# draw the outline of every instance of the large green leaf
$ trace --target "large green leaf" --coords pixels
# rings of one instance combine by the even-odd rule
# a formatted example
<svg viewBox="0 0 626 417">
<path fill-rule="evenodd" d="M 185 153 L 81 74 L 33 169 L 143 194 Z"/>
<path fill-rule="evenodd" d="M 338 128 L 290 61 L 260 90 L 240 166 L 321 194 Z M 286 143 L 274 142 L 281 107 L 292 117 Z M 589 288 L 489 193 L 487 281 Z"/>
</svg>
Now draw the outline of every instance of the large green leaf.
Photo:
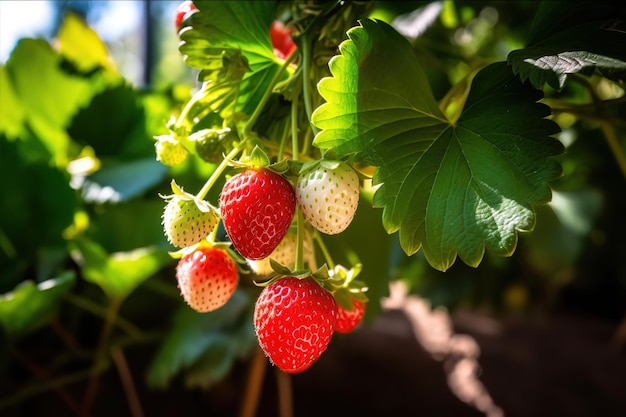
<svg viewBox="0 0 626 417">
<path fill-rule="evenodd" d="M 85 279 L 99 286 L 110 299 L 123 300 L 138 286 L 172 261 L 167 251 L 152 247 L 140 248 L 129 251 L 108 253 L 97 243 L 84 238 L 80 238 L 71 243 L 73 257 L 78 264 Z"/>
<path fill-rule="evenodd" d="M 0 113 L 0 133 L 4 133 L 9 138 L 14 138 L 19 136 L 22 132 L 26 112 L 17 96 L 5 66 L 0 66 L 0 107 L 2 110 Z"/>
<path fill-rule="evenodd" d="M 89 102 L 94 92 L 99 86 L 86 79 L 70 75 L 62 69 L 62 58 L 45 40 L 37 39 L 22 39 L 13 51 L 6 65 L 6 71 L 16 97 L 18 97 L 25 112 L 25 118 L 29 125 L 48 150 L 51 156 L 60 162 L 64 162 L 70 146 L 70 139 L 66 132 L 65 128 L 77 110 Z"/>
<path fill-rule="evenodd" d="M 198 313 L 186 306 L 180 309 L 174 317 L 172 328 L 150 366 L 147 376 L 148 384 L 156 388 L 166 388 L 174 376 L 185 373 L 185 382 L 188 387 L 209 387 L 226 375 L 236 359 L 247 355 L 256 341 L 252 321 L 249 297 L 244 292 L 237 290 L 225 306 L 211 313 Z"/>
<path fill-rule="evenodd" d="M 0 296 L 0 322 L 6 333 L 14 337 L 30 332 L 54 318 L 59 304 L 62 298 L 72 287 L 75 281 L 74 272 L 68 271 L 55 278 L 44 281 L 37 284 L 32 281 L 25 281 L 20 284 L 12 291 Z"/>
<path fill-rule="evenodd" d="M 432 266 L 440 270 L 449 269 L 458 255 L 467 265 L 479 265 L 486 248 L 501 256 L 511 255 L 517 243 L 517 231 L 530 231 L 534 223 L 533 204 L 550 201 L 550 189 L 545 182 L 560 175 L 560 166 L 550 157 L 561 152 L 561 144 L 548 136 L 558 132 L 558 126 L 544 118 L 550 114 L 547 107 L 536 103 L 542 93 L 521 84 L 503 63 L 491 65 L 476 76 L 462 113 L 456 124 L 447 121 L 439 110 L 430 90 L 426 77 L 408 42 L 385 23 L 366 20 L 349 31 L 349 39 L 341 45 L 341 54 L 333 59 L 330 66 L 333 77 L 320 81 L 319 91 L 327 102 L 314 112 L 313 121 L 322 130 L 315 138 L 315 145 L 339 157 L 354 155 L 360 160 L 377 167 L 373 180 L 379 187 L 374 196 L 373 205 L 383 207 L 383 224 L 389 233 L 399 231 L 401 247 L 410 255 L 423 248 L 425 257 Z"/>
<path fill-rule="evenodd" d="M 514 71 L 524 80 L 528 79 L 536 88 L 542 88 L 545 83 L 556 89 L 563 88 L 568 75 L 592 71 L 597 68 L 607 76 L 618 79 L 626 80 L 626 32 L 619 25 L 619 17 L 620 6 L 623 16 L 623 7 L 615 2 L 600 2 L 590 7 L 588 3 L 560 1 L 562 2 L 543 2 L 535 17 L 530 35 L 530 41 L 526 48 L 511 52 L 508 57 Z"/>
<path fill-rule="evenodd" d="M 212 96 L 219 100 L 214 104 L 214 111 L 219 111 L 232 102 L 224 99 L 228 97 L 237 97 L 237 110 L 250 115 L 253 111 L 281 66 L 281 62 L 274 55 L 269 33 L 270 24 L 274 18 L 276 2 L 270 1 L 194 1 L 199 11 L 190 17 L 190 27 L 183 29 L 180 35 L 181 41 L 179 49 L 188 65 L 201 70 L 200 78 L 207 83 L 207 97 Z M 247 61 L 250 71 L 246 72 L 242 57 Z"/>
</svg>

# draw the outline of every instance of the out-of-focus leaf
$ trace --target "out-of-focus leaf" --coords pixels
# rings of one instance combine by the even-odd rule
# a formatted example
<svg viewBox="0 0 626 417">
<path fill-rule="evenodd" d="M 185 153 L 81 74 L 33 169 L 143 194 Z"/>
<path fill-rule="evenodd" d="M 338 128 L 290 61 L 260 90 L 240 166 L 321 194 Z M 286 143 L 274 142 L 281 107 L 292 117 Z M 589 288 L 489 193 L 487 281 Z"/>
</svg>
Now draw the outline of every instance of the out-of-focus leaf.
<svg viewBox="0 0 626 417">
<path fill-rule="evenodd" d="M 141 194 L 161 181 L 168 172 L 168 168 L 152 158 L 125 162 L 117 162 L 104 165 L 101 169 L 86 177 L 74 177 L 73 183 L 81 188 L 81 194 L 84 201 L 90 203 L 117 203 L 129 200 Z"/>
<path fill-rule="evenodd" d="M 23 125 L 25 118 L 25 110 L 17 97 L 5 66 L 0 66 L 0 109 L 3 109 L 0 113 L 0 133 L 4 133 L 9 138 L 14 138 L 19 136 L 23 129 Z"/>
<path fill-rule="evenodd" d="M 85 279 L 99 286 L 110 299 L 123 300 L 137 287 L 143 282 L 152 276 L 166 265 L 172 261 L 167 251 L 158 249 L 152 247 L 140 248 L 124 252 L 116 252 L 109 254 L 97 243 L 83 237 L 71 242 L 72 257 L 80 267 Z"/>
<path fill-rule="evenodd" d="M 66 159 L 69 148 L 70 139 L 65 132 L 65 128 L 77 110 L 88 103 L 94 92 L 100 87 L 87 79 L 69 75 L 61 68 L 61 56 L 53 50 L 46 41 L 39 39 L 21 39 L 13 51 L 6 64 L 6 69 L 8 77 L 12 84 L 15 95 L 20 101 L 31 127 L 53 157 L 61 163 Z"/>
<path fill-rule="evenodd" d="M 21 141 L 8 142 L 0 137 L 0 178 L 4 178 L 2 193 L 0 200 L 0 230 L 16 255 L 22 259 L 32 261 L 39 247 L 64 245 L 61 232 L 72 223 L 76 201 L 76 192 L 70 188 L 68 175 L 46 163 L 29 163 L 25 158 L 29 157 L 20 152 Z M 6 252 L 0 251 L 0 261 Z"/>
<path fill-rule="evenodd" d="M 57 35 L 57 43 L 59 52 L 75 64 L 79 71 L 86 73 L 96 68 L 102 68 L 108 70 L 113 70 L 113 63 L 110 58 L 105 44 L 94 30 L 87 26 L 86 22 L 78 16 L 72 13 L 66 14 Z"/>
<path fill-rule="evenodd" d="M 32 281 L 25 281 L 18 285 L 13 291 L 0 296 L 0 323 L 8 335 L 12 337 L 18 337 L 33 331 L 46 323 L 54 317 L 62 298 L 72 287 L 75 281 L 75 276 L 72 271 L 68 271 L 56 277 L 36 284 Z"/>
<path fill-rule="evenodd" d="M 538 208 L 540 215 L 535 232 L 523 237 L 526 244 L 525 251 L 528 260 L 533 268 L 548 277 L 555 277 L 558 273 L 573 267 L 581 252 L 582 251 L 602 206 L 602 195 L 594 190 L 582 189 L 578 191 L 562 192 L 554 192 L 551 204 Z"/>
<path fill-rule="evenodd" d="M 208 388 L 221 379 L 231 368 L 234 361 L 247 355 L 256 341 L 251 316 L 250 299 L 243 291 L 237 290 L 225 306 L 213 312 L 200 314 L 185 306 L 178 311 L 174 318 L 172 328 L 150 366 L 147 376 L 147 383 L 154 388 L 167 388 L 174 377 L 184 373 L 187 386 Z"/>
<path fill-rule="evenodd" d="M 110 86 L 95 95 L 89 105 L 81 109 L 72 120 L 67 132 L 74 140 L 84 145 L 92 147 L 99 158 L 113 157 L 120 159 L 128 159 L 140 157 L 154 156 L 154 145 L 150 133 L 146 132 L 146 126 L 145 113 L 139 92 L 128 83 L 124 81 Z"/>
</svg>

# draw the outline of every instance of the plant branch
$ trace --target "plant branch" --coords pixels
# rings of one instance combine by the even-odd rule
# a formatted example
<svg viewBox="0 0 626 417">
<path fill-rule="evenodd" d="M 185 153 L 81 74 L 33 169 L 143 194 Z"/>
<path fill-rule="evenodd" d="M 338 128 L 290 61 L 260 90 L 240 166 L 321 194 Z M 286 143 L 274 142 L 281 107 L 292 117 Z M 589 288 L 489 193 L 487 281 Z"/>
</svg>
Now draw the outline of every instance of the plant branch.
<svg viewBox="0 0 626 417">
<path fill-rule="evenodd" d="M 82 409 L 82 417 L 89 414 L 97 392 L 99 380 L 99 370 L 105 361 L 107 350 L 107 346 L 118 312 L 123 300 L 119 298 L 115 298 L 110 301 L 106 314 L 103 326 L 91 369 L 90 376 L 85 392 Z"/>
<path fill-rule="evenodd" d="M 111 350 L 111 356 L 119 374 L 130 409 L 132 417 L 143 417 L 144 415 L 143 411 L 128 364 L 122 349 L 118 347 L 116 347 Z"/>
<path fill-rule="evenodd" d="M 257 346 L 257 348 L 253 356 L 250 366 L 243 400 L 242 407 L 239 413 L 239 417 L 254 417 L 256 413 L 265 374 L 267 363 L 265 356 L 261 348 Z"/>
<path fill-rule="evenodd" d="M 293 417 L 293 390 L 292 386 L 291 375 L 284 372 L 277 368 L 276 369 L 276 379 L 278 392 L 279 417 Z"/>
</svg>

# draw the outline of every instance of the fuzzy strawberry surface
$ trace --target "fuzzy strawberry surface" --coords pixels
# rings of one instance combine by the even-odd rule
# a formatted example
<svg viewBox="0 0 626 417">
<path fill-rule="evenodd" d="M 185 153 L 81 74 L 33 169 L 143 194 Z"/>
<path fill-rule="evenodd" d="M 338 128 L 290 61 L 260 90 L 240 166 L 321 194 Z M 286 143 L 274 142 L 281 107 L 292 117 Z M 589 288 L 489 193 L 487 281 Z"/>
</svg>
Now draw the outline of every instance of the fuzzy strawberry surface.
<svg viewBox="0 0 626 417">
<path fill-rule="evenodd" d="M 220 210 L 224 226 L 233 245 L 243 257 L 254 260 L 264 258 L 270 255 L 279 244 L 287 232 L 293 218 L 296 206 L 294 189 L 288 181 L 279 175 L 266 169 L 249 169 L 233 176 L 225 184 L 220 195 L 219 202 Z"/>
<path fill-rule="evenodd" d="M 306 370 L 317 360 L 326 349 L 332 338 L 338 314 L 337 305 L 332 295 L 325 290 L 310 277 L 302 279 L 288 277 L 277 280 L 263 289 L 256 302 L 254 314 L 254 324 L 260 346 L 273 364 L 285 372 L 290 373 L 298 373 Z"/>
<path fill-rule="evenodd" d="M 236 264 L 224 250 L 211 247 L 202 247 L 184 256 L 180 259 L 176 269 L 176 274 L 179 288 L 184 299 L 192 308 L 199 312 L 208 312 L 216 310 L 226 304 L 236 290 L 238 282 L 238 273 Z"/>
</svg>

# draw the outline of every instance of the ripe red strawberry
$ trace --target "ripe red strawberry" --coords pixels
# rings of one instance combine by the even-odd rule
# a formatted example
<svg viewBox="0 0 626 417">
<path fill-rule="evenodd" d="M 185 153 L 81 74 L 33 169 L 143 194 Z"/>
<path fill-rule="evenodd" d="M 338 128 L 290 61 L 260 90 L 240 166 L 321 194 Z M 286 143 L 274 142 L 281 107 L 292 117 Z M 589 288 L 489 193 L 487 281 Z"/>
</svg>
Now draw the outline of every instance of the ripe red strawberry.
<svg viewBox="0 0 626 417">
<path fill-rule="evenodd" d="M 200 246 L 195 250 L 185 255 L 180 259 L 176 268 L 176 276 L 181 294 L 190 307 L 199 312 L 208 312 L 213 311 L 221 307 L 231 298 L 237 287 L 239 274 L 236 263 L 225 250 L 217 247 Z"/>
<path fill-rule="evenodd" d="M 277 57 L 283 60 L 291 54 L 296 47 L 291 36 L 291 31 L 280 21 L 276 20 L 272 22 L 270 29 L 270 37 L 274 53 Z"/>
<path fill-rule="evenodd" d="M 343 162 L 323 160 L 304 169 L 299 176 L 296 189 L 296 198 L 305 218 L 320 232 L 332 235 L 340 233 L 348 227 L 356 212 L 359 200 L 360 185 L 358 175 L 348 164 Z"/>
<path fill-rule="evenodd" d="M 165 207 L 162 218 L 162 222 L 165 234 L 171 244 L 177 247 L 182 248 L 191 246 L 199 242 L 213 232 L 219 221 L 219 217 L 215 209 L 205 201 L 196 199 L 181 191 L 181 194 L 175 194 L 165 197 L 168 201 Z"/>
<path fill-rule="evenodd" d="M 182 1 L 178 6 L 175 12 L 174 22 L 176 31 L 180 31 L 181 25 L 183 22 L 185 20 L 194 13 L 198 11 L 193 1 Z"/>
<path fill-rule="evenodd" d="M 282 265 L 292 269 L 295 267 L 297 238 L 297 233 L 290 230 L 277 247 L 268 257 L 258 260 L 248 260 L 248 264 L 256 275 L 268 275 L 274 273 L 270 263 L 270 258 Z M 303 255 L 305 267 L 308 266 L 312 271 L 317 269 L 315 254 L 311 234 L 305 230 L 303 242 Z"/>
<path fill-rule="evenodd" d="M 339 304 L 337 304 L 338 308 L 338 319 L 336 325 L 336 331 L 342 333 L 348 333 L 354 330 L 358 325 L 361 321 L 364 315 L 366 305 L 363 301 L 352 299 L 352 310 L 348 310 Z"/>
<path fill-rule="evenodd" d="M 299 373 L 309 368 L 321 355 L 326 349 L 332 338 L 338 314 L 337 305 L 331 293 L 325 290 L 311 277 L 300 279 L 293 277 L 287 277 L 276 280 L 263 289 L 256 302 L 254 313 L 254 324 L 259 344 L 272 363 L 286 373 Z"/>
<path fill-rule="evenodd" d="M 266 168 L 251 168 L 235 175 L 226 181 L 219 197 L 219 206 L 224 226 L 233 245 L 242 256 L 248 259 L 261 259 L 269 256 L 278 245 L 286 234 L 292 221 L 296 207 L 294 190 L 291 184 L 284 178 L 278 174 Z"/>
</svg>

